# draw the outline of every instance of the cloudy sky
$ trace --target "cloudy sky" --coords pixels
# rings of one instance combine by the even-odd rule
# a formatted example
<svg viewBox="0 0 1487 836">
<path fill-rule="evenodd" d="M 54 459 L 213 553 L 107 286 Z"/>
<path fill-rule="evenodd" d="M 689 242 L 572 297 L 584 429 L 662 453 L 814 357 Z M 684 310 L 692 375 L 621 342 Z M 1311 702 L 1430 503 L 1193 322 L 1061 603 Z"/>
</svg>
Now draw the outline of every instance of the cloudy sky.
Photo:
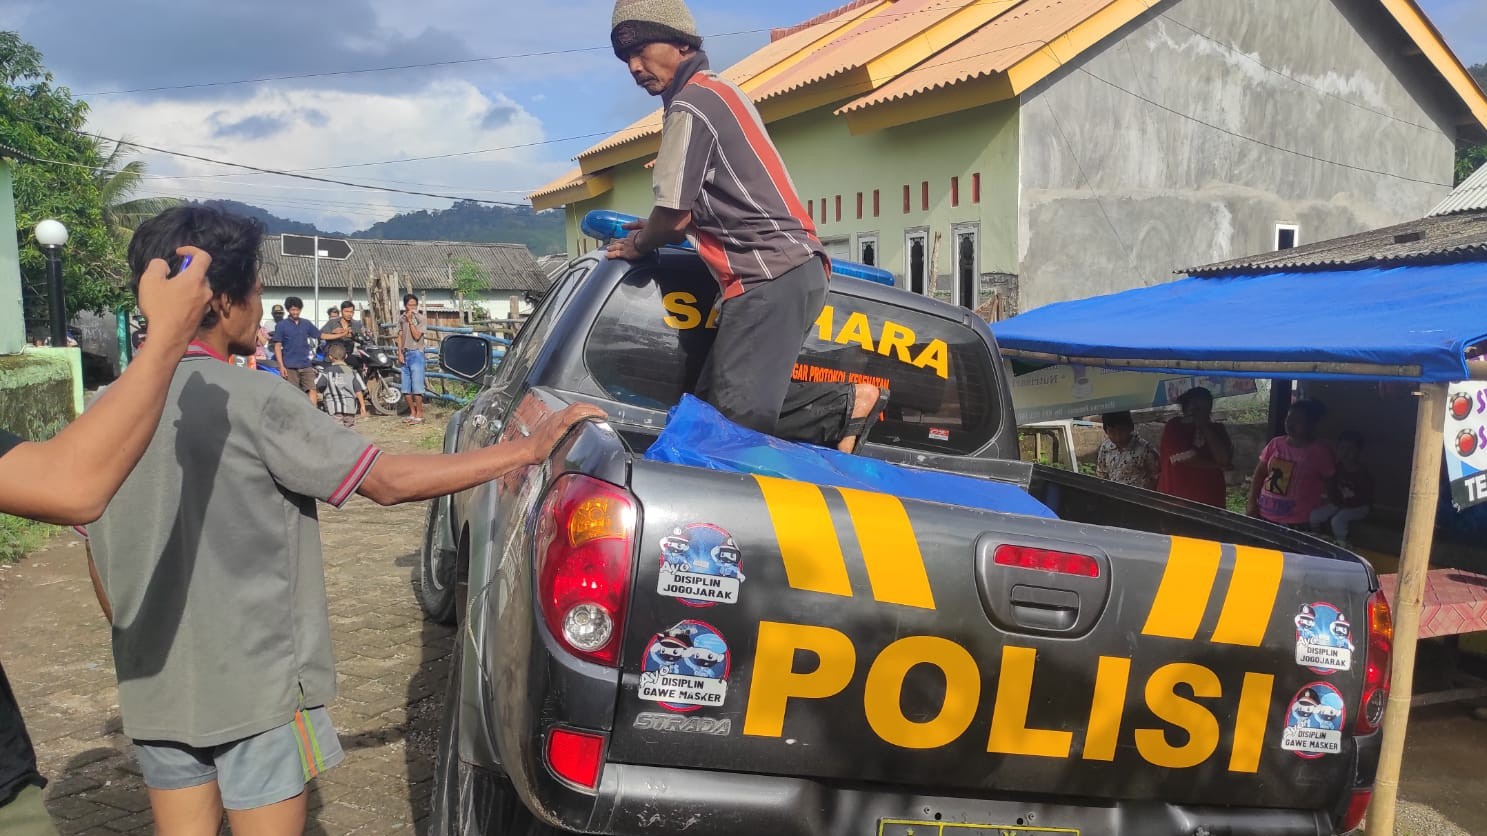
<svg viewBox="0 0 1487 836">
<path fill-rule="evenodd" d="M 57 79 L 91 104 L 94 131 L 197 155 L 407 190 L 521 202 L 524 194 L 568 169 L 575 154 L 656 106 L 627 77 L 606 46 L 612 0 L 259 0 L 253 3 L 180 0 L 0 0 L 0 21 L 40 48 Z M 402 210 L 448 206 L 448 201 L 241 173 L 221 166 L 146 152 L 150 193 L 239 199 L 334 230 L 355 231 Z M 839 4 L 840 0 L 691 0 L 715 64 L 723 67 L 766 42 L 769 27 L 789 25 Z M 1466 64 L 1487 61 L 1487 3 L 1482 0 L 1420 0 Z M 235 84 L 222 82 L 435 63 L 445 66 Z"/>
</svg>

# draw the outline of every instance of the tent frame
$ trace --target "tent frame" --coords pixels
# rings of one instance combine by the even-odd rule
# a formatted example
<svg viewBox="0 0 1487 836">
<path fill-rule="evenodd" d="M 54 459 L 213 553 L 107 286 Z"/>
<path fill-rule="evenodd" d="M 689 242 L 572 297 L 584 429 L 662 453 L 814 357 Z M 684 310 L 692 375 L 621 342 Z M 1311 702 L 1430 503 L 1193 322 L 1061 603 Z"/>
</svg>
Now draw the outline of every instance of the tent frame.
<svg viewBox="0 0 1487 836">
<path fill-rule="evenodd" d="M 1367 833 L 1394 834 L 1400 774 L 1412 696 L 1419 625 L 1434 536 L 1439 497 L 1439 474 L 1443 453 L 1444 419 L 1449 382 L 1420 382 L 1420 365 L 1382 365 L 1357 363 L 1154 360 L 1074 356 L 1001 348 L 1003 356 L 1025 361 L 1150 371 L 1195 371 L 1283 379 L 1305 376 L 1347 380 L 1351 378 L 1411 380 L 1420 386 L 1405 530 L 1393 616 L 1392 678 L 1384 716 L 1382 748 L 1375 780 L 1375 793 L 1367 819 Z M 1467 363 L 1470 380 L 1487 380 L 1487 363 Z"/>
</svg>

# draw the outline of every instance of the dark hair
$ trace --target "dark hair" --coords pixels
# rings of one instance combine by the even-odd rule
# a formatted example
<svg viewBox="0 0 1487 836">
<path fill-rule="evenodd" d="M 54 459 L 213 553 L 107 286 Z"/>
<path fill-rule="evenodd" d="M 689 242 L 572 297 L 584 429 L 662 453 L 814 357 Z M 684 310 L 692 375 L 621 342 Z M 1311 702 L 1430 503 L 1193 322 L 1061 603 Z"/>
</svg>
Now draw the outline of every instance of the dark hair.
<svg viewBox="0 0 1487 836">
<path fill-rule="evenodd" d="M 347 350 L 344 344 L 338 341 L 333 341 L 328 344 L 326 351 L 327 357 L 332 360 L 345 360 L 347 356 Z"/>
<path fill-rule="evenodd" d="M 284 306 L 286 310 L 290 308 L 299 308 L 303 311 L 304 305 L 303 300 L 296 296 L 290 296 L 285 299 Z"/>
<path fill-rule="evenodd" d="M 1195 387 L 1182 393 L 1177 399 L 1179 406 L 1186 408 L 1191 401 L 1198 398 L 1203 398 L 1212 403 L 1214 399 L 1212 391 L 1205 387 Z"/>
<path fill-rule="evenodd" d="M 346 300 L 340 304 L 339 308 L 343 310 L 349 308 L 355 309 L 354 303 L 350 300 Z"/>
<path fill-rule="evenodd" d="M 207 272 L 207 280 L 214 295 L 222 295 L 235 302 L 245 302 L 253 292 L 261 262 L 260 245 L 265 233 L 264 226 L 259 221 L 207 207 L 181 206 L 166 210 L 139 225 L 128 246 L 127 258 L 131 274 L 131 288 L 137 294 L 140 279 L 152 259 L 166 260 L 172 274 L 179 271 L 182 257 L 175 253 L 178 248 L 190 245 L 209 253 L 212 260 Z M 217 324 L 217 313 L 209 310 L 203 318 L 202 327 L 209 328 Z"/>
<path fill-rule="evenodd" d="M 418 301 L 418 297 L 414 294 L 408 293 L 403 296 L 403 305 L 406 306 L 409 301 Z"/>
<path fill-rule="evenodd" d="M 1134 428 L 1134 422 L 1130 411 L 1120 411 L 1103 414 L 1101 419 L 1103 427 L 1121 427 Z"/>
<path fill-rule="evenodd" d="M 1360 432 L 1353 430 L 1344 430 L 1337 435 L 1337 443 L 1350 443 L 1361 449 L 1364 447 L 1364 439 Z"/>
<path fill-rule="evenodd" d="M 1313 399 L 1301 399 L 1294 402 L 1291 406 L 1291 410 L 1299 411 L 1313 425 L 1317 424 L 1326 414 L 1326 406 L 1320 401 Z"/>
</svg>

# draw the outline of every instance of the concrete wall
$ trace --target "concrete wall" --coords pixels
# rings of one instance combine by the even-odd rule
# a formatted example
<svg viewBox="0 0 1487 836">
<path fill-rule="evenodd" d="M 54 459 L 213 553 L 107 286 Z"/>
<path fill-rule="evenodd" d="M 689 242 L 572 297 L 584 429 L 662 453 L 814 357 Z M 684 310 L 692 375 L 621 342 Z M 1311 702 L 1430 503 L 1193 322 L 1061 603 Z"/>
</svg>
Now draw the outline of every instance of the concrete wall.
<svg viewBox="0 0 1487 836">
<path fill-rule="evenodd" d="M 1404 58 L 1402 38 L 1379 3 L 1336 0 L 1168 0 L 1025 94 L 1021 118 L 1022 192 L 1019 243 L 1023 308 L 1166 281 L 1179 269 L 1273 249 L 1276 223 L 1296 223 L 1303 244 L 1420 217 L 1451 190 L 1455 114 L 1444 104 L 1422 58 Z M 1097 80 L 1096 76 L 1176 111 L 1256 140 L 1241 139 L 1175 115 Z M 1269 148 L 1263 142 L 1399 177 L 1352 170 Z"/>
<path fill-rule="evenodd" d="M 904 279 L 906 230 L 927 229 L 930 250 L 937 232 L 941 237 L 937 260 L 941 295 L 948 298 L 953 261 L 952 229 L 963 223 L 979 227 L 979 273 L 1017 273 L 1016 227 L 1018 114 L 1015 102 L 1007 102 L 860 136 L 851 136 L 844 120 L 833 115 L 831 106 L 771 124 L 769 129 L 804 203 L 813 210 L 818 232 L 828 248 L 853 260 L 861 260 L 863 236 L 877 236 L 877 264 Z M 642 167 L 646 159 L 620 167 L 612 192 L 567 209 L 568 237 L 575 252 L 585 252 L 597 243 L 583 239 L 576 226 L 586 211 L 603 208 L 645 215 L 652 208 L 651 173 Z M 974 179 L 980 175 L 980 201 L 975 200 Z M 909 188 L 909 211 L 904 212 L 904 187 Z M 878 215 L 873 214 L 873 192 L 878 191 Z M 858 194 L 862 193 L 862 218 L 857 214 Z M 958 200 L 952 193 L 952 177 L 957 181 Z M 929 194 L 928 210 L 923 202 L 926 182 Z"/>
<path fill-rule="evenodd" d="M 80 354 L 78 349 L 28 348 L 23 353 L 0 356 L 0 427 L 30 440 L 44 440 L 51 437 L 80 413 L 83 406 L 83 396 Z"/>
</svg>

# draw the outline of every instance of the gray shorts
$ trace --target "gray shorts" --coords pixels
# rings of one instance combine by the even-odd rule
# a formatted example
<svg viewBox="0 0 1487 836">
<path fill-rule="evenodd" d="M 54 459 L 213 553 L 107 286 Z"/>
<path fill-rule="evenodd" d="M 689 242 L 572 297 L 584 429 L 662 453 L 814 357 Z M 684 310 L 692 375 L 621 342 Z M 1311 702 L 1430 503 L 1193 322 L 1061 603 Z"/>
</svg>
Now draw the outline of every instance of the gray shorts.
<svg viewBox="0 0 1487 836">
<path fill-rule="evenodd" d="M 323 706 L 299 711 L 291 722 L 254 736 L 213 747 L 200 748 L 169 741 L 133 741 L 146 786 L 159 790 L 186 789 L 217 780 L 224 808 L 231 810 L 251 810 L 299 796 L 308 780 L 341 762 L 345 757 L 329 715 Z"/>
</svg>

